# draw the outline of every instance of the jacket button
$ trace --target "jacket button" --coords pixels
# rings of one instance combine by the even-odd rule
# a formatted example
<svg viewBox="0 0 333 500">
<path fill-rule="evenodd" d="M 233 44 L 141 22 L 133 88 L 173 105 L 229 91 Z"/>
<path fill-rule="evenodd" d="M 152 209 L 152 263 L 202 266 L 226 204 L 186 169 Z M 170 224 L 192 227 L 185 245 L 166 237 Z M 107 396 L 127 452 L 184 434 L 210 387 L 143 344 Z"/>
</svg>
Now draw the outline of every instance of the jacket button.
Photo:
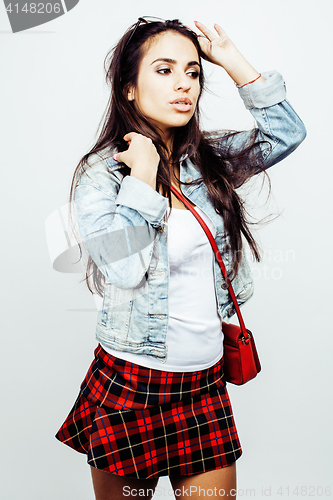
<svg viewBox="0 0 333 500">
<path fill-rule="evenodd" d="M 224 281 L 221 285 L 221 288 L 225 290 L 226 289 L 227 289 L 229 285 L 225 282 Z"/>
<path fill-rule="evenodd" d="M 189 176 L 189 177 L 186 178 L 186 182 L 190 183 L 191 182 L 193 181 L 193 178 Z"/>
<path fill-rule="evenodd" d="M 228 310 L 228 316 L 231 317 L 234 313 L 234 312 L 233 308 L 232 308 Z"/>
<path fill-rule="evenodd" d="M 217 208 L 215 209 L 216 213 L 220 214 L 219 208 L 218 210 Z"/>
</svg>

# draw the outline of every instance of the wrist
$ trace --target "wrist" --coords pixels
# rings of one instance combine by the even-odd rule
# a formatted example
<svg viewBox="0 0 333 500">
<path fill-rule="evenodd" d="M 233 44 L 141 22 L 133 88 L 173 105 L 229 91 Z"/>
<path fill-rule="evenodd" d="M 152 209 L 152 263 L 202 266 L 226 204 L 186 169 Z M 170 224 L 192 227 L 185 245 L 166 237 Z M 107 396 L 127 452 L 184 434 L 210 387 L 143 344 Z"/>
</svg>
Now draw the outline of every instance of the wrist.
<svg viewBox="0 0 333 500">
<path fill-rule="evenodd" d="M 156 172 L 155 174 L 150 171 L 145 171 L 145 172 L 138 170 L 133 169 L 133 167 L 132 167 L 130 175 L 144 182 L 149 185 L 155 190 L 156 188 Z"/>
<path fill-rule="evenodd" d="M 240 84 L 236 84 L 235 82 L 236 87 L 239 89 L 244 87 L 257 81 L 260 81 L 262 78 L 261 72 L 257 77 L 252 80 L 247 82 L 248 83 Z"/>
</svg>

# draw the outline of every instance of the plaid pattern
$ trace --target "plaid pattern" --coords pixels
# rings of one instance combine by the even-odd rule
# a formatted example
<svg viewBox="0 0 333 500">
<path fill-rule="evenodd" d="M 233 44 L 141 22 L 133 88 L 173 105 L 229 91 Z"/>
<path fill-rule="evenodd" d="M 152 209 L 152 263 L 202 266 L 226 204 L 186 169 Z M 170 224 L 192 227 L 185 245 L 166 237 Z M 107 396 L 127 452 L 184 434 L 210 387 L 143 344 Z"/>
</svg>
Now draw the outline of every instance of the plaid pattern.
<svg viewBox="0 0 333 500">
<path fill-rule="evenodd" d="M 87 454 L 87 460 L 90 465 L 119 475 L 140 478 L 150 478 L 168 475 L 189 475 L 228 466 L 240 457 L 242 452 L 223 375 L 223 358 L 213 366 L 205 370 L 188 373 L 168 372 L 145 368 L 108 354 L 99 344 L 95 351 L 95 357 L 82 384 L 77 400 L 64 423 L 57 433 L 56 438 L 79 452 Z"/>
</svg>

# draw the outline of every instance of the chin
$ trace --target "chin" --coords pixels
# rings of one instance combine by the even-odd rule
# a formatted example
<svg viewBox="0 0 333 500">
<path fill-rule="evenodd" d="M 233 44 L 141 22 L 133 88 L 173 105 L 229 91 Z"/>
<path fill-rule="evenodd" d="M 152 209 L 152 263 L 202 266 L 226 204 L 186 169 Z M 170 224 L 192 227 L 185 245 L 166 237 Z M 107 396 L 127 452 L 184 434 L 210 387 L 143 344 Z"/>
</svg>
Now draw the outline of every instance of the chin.
<svg viewBox="0 0 333 500">
<path fill-rule="evenodd" d="M 183 127 L 187 125 L 191 119 L 193 115 L 189 116 L 181 116 L 174 118 L 166 123 L 161 123 L 156 121 L 152 121 L 150 122 L 156 129 L 161 131 L 164 133 L 168 133 L 170 130 Z"/>
<path fill-rule="evenodd" d="M 193 115 L 189 116 L 184 116 L 180 117 L 177 119 L 173 121 L 172 127 L 182 127 L 187 125 L 191 119 Z"/>
</svg>

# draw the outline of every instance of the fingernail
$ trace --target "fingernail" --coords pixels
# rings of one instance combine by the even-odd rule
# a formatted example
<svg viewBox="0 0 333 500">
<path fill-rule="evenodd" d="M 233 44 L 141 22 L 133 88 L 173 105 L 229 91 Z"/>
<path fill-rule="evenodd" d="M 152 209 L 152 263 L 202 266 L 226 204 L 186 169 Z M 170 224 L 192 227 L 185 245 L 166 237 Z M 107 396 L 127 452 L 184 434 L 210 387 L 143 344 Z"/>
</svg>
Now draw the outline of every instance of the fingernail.
<svg viewBox="0 0 333 500">
<path fill-rule="evenodd" d="M 192 21 L 196 24 L 198 21 Z"/>
<path fill-rule="evenodd" d="M 117 160 L 118 162 L 117 158 L 117 154 L 115 154 L 114 153 L 113 158 L 116 162 Z"/>
</svg>

